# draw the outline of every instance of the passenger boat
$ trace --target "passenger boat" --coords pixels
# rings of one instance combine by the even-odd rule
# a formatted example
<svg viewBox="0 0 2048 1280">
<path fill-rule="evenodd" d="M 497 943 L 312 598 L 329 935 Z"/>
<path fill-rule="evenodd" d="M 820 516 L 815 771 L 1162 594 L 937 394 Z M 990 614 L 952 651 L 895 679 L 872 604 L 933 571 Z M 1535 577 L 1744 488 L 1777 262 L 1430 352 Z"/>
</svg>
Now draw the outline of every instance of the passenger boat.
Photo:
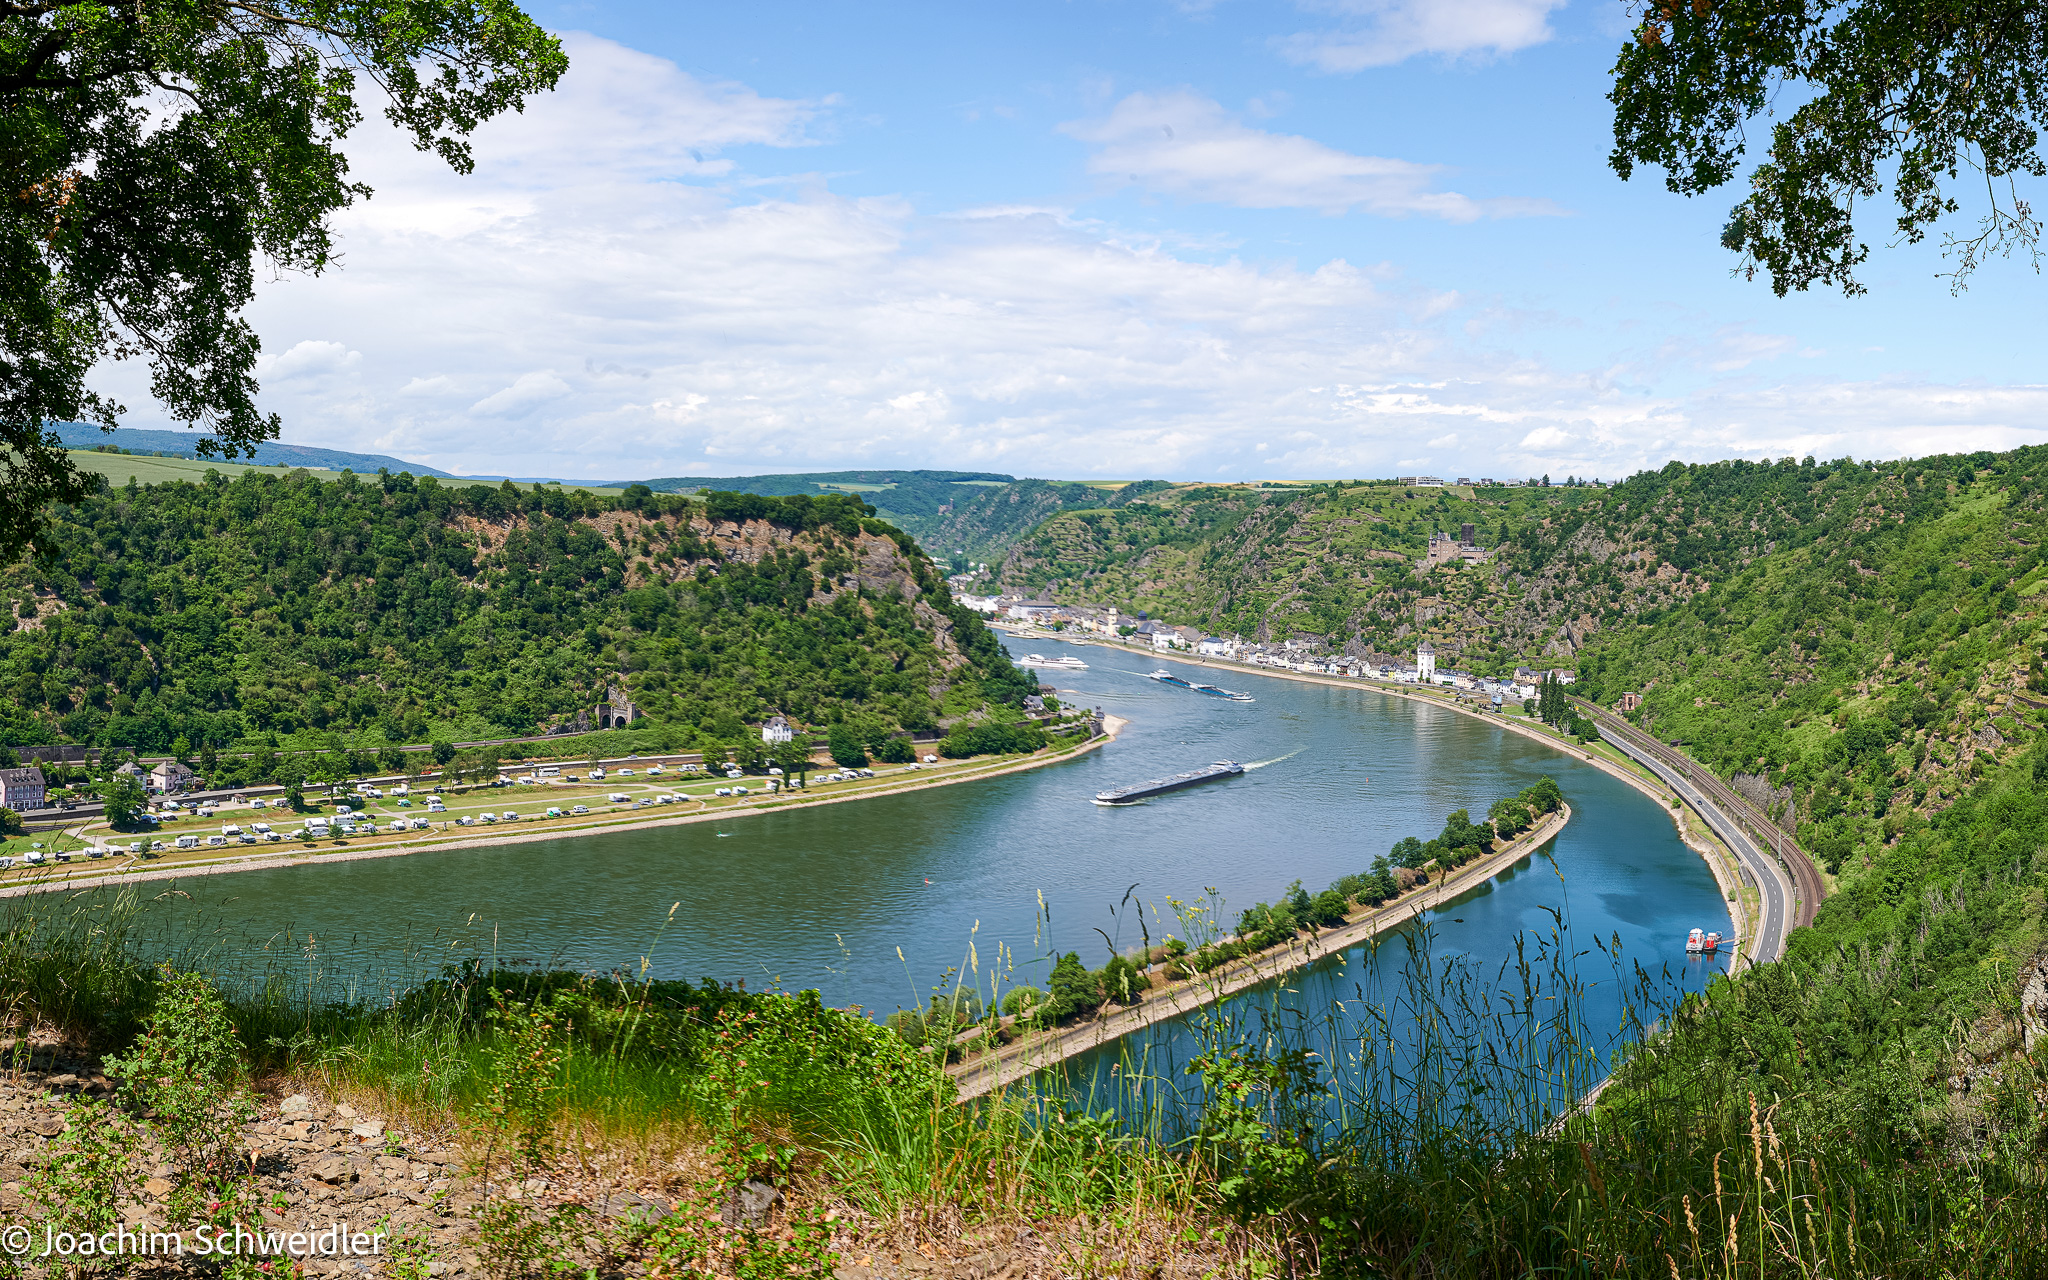
<svg viewBox="0 0 2048 1280">
<path fill-rule="evenodd" d="M 1016 665 L 1025 668 L 1068 670 L 1088 670 L 1088 664 L 1077 657 L 1063 656 L 1056 658 L 1048 658 L 1039 654 L 1029 654 L 1018 660 Z"/>
<path fill-rule="evenodd" d="M 1244 773 L 1244 766 L 1232 761 L 1218 761 L 1208 766 L 1140 784 L 1100 791 L 1094 799 L 1094 803 L 1105 806 L 1128 804 L 1153 796 L 1214 780 L 1238 775 Z"/>
<path fill-rule="evenodd" d="M 1704 949 L 1704 933 L 1702 929 L 1695 927 L 1688 934 L 1685 950 L 1689 954 L 1700 954 Z"/>
<path fill-rule="evenodd" d="M 1720 933 L 1710 931 L 1705 936 L 1703 947 L 1704 954 L 1712 955 L 1716 953 L 1721 937 Z"/>
</svg>

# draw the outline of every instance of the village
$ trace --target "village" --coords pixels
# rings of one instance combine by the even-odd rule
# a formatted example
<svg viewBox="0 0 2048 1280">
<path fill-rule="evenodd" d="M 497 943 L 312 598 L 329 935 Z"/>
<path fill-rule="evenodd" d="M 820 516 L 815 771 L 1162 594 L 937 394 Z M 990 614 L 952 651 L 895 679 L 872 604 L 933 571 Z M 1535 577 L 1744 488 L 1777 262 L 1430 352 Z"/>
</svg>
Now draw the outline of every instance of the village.
<svg viewBox="0 0 2048 1280">
<path fill-rule="evenodd" d="M 1336 652 L 1309 640 L 1250 641 L 1239 635 L 1227 637 L 1120 611 L 1114 606 L 1077 605 L 1007 594 L 974 594 L 987 576 L 983 573 L 962 573 L 948 579 L 958 601 L 1008 629 L 1096 639 L 1151 649 L 1164 654 L 1182 654 L 1295 673 L 1449 688 L 1498 708 L 1534 700 L 1546 676 L 1566 686 L 1575 682 L 1576 673 L 1567 667 L 1547 670 L 1520 666 L 1506 678 L 1488 677 L 1440 664 L 1429 640 L 1421 639 L 1411 655 Z M 1441 566 L 1485 564 L 1492 553 L 1477 542 L 1474 526 L 1465 522 L 1456 534 L 1433 532 L 1414 569 L 1424 575 Z M 1426 477 L 1403 479 L 1402 484 L 1424 485 L 1444 483 Z"/>
</svg>

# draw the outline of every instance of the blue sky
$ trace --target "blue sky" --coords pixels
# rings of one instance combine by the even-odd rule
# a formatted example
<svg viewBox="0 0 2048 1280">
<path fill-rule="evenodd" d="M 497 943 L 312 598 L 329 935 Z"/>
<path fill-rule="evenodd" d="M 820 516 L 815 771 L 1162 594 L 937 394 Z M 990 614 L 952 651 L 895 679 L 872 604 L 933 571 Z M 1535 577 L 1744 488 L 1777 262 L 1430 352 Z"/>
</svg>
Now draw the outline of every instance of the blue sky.
<svg viewBox="0 0 2048 1280">
<path fill-rule="evenodd" d="M 1889 250 L 1879 208 L 1866 297 L 1773 296 L 1766 285 L 1733 280 L 1716 232 L 1738 192 L 1684 201 L 1649 172 L 1624 185 L 1611 171 L 1606 76 L 1627 21 L 1619 4 L 1515 0 L 1331 0 L 1286 4 L 1074 0 L 1065 4 L 540 4 L 531 12 L 567 40 L 573 67 L 559 91 L 481 132 L 476 173 L 459 179 L 402 145 L 372 113 L 349 148 L 376 197 L 342 216 L 343 269 L 267 285 L 253 316 L 265 341 L 265 398 L 291 441 L 394 453 L 454 470 L 606 478 L 883 466 L 985 468 L 1033 475 L 1194 478 L 1621 474 L 1676 458 L 1916 454 L 2040 441 L 2048 395 L 2036 362 L 2042 282 L 2027 266 L 1993 264 L 1960 299 L 1949 294 L 1933 247 Z M 132 370 L 113 374 L 139 425 L 156 425 Z"/>
</svg>

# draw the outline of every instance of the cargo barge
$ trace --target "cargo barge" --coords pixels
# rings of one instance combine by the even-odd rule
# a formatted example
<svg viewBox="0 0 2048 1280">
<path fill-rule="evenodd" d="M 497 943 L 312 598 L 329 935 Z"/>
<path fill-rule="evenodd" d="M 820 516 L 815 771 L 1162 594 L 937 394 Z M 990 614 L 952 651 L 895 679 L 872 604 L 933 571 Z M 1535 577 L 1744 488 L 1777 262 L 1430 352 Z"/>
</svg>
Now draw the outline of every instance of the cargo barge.
<svg viewBox="0 0 2048 1280">
<path fill-rule="evenodd" d="M 1182 677 L 1163 670 L 1148 673 L 1148 678 L 1161 683 L 1189 689 L 1198 693 L 1231 701 L 1248 703 L 1256 700 L 1251 695 L 1240 692 L 1226 690 L 1214 685 L 1192 682 Z"/>
<path fill-rule="evenodd" d="M 1204 767 L 1143 783 L 1100 791 L 1093 800 L 1098 805 L 1111 806 L 1131 803 L 1157 795 L 1218 779 L 1243 774 L 1244 766 L 1232 761 L 1220 761 Z"/>
</svg>

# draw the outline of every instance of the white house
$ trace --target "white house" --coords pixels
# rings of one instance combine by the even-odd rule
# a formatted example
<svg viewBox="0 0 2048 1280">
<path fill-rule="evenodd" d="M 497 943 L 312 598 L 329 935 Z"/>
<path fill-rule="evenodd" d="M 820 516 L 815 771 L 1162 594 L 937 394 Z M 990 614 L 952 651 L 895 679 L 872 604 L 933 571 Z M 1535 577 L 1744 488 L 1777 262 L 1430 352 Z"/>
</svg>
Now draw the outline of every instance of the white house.
<svg viewBox="0 0 2048 1280">
<path fill-rule="evenodd" d="M 960 592 L 955 598 L 958 603 L 977 612 L 993 616 L 998 612 L 998 598 L 994 596 L 979 596 Z"/>
<path fill-rule="evenodd" d="M 1199 655 L 1210 657 L 1228 657 L 1230 652 L 1230 646 L 1229 642 L 1218 637 L 1206 636 L 1199 641 L 1197 648 Z"/>
<path fill-rule="evenodd" d="M 1419 683 L 1434 684 L 1436 669 L 1434 649 L 1426 639 L 1418 644 L 1416 652 L 1416 667 Z"/>
<path fill-rule="evenodd" d="M 40 768 L 34 767 L 0 769 L 0 806 L 18 812 L 46 808 L 46 781 Z"/>
<path fill-rule="evenodd" d="M 168 793 L 186 790 L 199 779 L 189 768 L 175 760 L 168 760 L 154 767 L 148 775 L 148 785 L 150 789 L 159 793 Z"/>
<path fill-rule="evenodd" d="M 763 743 L 772 745 L 790 743 L 793 739 L 795 733 L 786 718 L 780 715 L 775 715 L 765 722 L 761 730 Z"/>
<path fill-rule="evenodd" d="M 1549 673 L 1560 685 L 1570 685 L 1575 683 L 1576 676 L 1574 671 L 1563 669 L 1554 669 Z"/>
</svg>

